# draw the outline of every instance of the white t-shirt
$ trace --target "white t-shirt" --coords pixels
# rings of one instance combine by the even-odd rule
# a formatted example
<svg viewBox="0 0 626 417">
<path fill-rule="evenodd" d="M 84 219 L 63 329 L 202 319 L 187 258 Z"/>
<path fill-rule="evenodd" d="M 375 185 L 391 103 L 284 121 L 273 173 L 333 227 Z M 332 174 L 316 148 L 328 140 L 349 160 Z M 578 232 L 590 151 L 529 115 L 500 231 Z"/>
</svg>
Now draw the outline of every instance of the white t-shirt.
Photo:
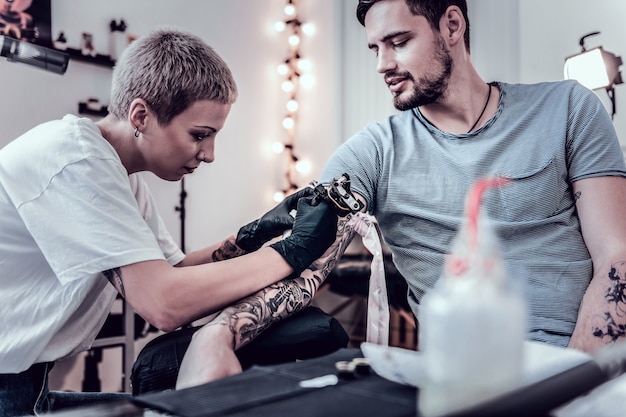
<svg viewBox="0 0 626 417">
<path fill-rule="evenodd" d="M 145 260 L 166 259 L 171 265 L 180 262 L 184 256 L 165 228 L 146 185 L 138 174 L 128 175 L 113 147 L 102 137 L 98 128 L 91 120 L 68 115 L 61 120 L 44 123 L 27 132 L 0 150 L 0 318 L 0 373 L 22 372 L 34 363 L 56 360 L 88 349 L 105 321 L 117 292 L 100 272 Z"/>
</svg>

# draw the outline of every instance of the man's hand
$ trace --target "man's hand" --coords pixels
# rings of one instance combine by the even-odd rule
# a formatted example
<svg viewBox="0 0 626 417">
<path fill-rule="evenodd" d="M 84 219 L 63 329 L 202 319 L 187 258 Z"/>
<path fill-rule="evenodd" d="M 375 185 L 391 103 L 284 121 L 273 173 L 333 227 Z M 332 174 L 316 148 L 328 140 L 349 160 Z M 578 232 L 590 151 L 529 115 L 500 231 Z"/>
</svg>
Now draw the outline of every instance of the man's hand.
<svg viewBox="0 0 626 417">
<path fill-rule="evenodd" d="M 299 198 L 312 196 L 314 192 L 312 188 L 308 187 L 288 196 L 279 204 L 260 218 L 242 227 L 239 231 L 237 235 L 236 243 L 239 247 L 247 252 L 252 252 L 257 250 L 266 242 L 282 234 L 283 232 L 292 228 L 295 218 L 291 216 L 290 212 L 296 209 Z"/>
<path fill-rule="evenodd" d="M 209 382 L 224 377 L 240 373 L 242 368 L 235 354 L 234 347 L 233 334 L 225 323 L 215 322 L 206 325 L 195 332 L 181 363 L 176 383 L 176 389 L 183 389 Z"/>
</svg>

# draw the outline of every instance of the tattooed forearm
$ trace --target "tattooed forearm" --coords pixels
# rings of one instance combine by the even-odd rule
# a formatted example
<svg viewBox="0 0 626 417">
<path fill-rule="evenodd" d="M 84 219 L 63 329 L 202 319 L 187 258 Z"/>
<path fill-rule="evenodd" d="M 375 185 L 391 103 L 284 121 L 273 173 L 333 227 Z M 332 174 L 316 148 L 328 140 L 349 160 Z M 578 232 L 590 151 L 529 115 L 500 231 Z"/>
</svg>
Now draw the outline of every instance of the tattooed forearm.
<svg viewBox="0 0 626 417">
<path fill-rule="evenodd" d="M 235 244 L 235 237 L 230 237 L 224 241 L 222 245 L 212 254 L 212 258 L 213 262 L 220 261 L 237 257 L 247 253 L 244 251 Z"/>
<path fill-rule="evenodd" d="M 103 272 L 103 274 L 116 289 L 121 296 L 125 298 L 125 290 L 123 282 L 120 268 L 114 268 Z"/>
<path fill-rule="evenodd" d="M 605 291 L 605 297 L 610 311 L 607 311 L 603 314 L 602 319 L 597 319 L 596 323 L 593 327 L 593 336 L 613 342 L 626 335 L 626 262 L 622 261 L 612 265 L 608 275 L 611 286 Z"/>
<path fill-rule="evenodd" d="M 273 324 L 299 311 L 308 306 L 318 290 L 350 242 L 353 236 L 353 231 L 347 225 L 348 217 L 339 221 L 338 226 L 337 239 L 321 258 L 316 261 L 298 277 L 283 280 L 256 293 L 223 310 L 217 318 L 213 321 L 212 325 L 226 325 L 234 336 L 234 349 L 238 349 L 248 343 Z"/>
</svg>

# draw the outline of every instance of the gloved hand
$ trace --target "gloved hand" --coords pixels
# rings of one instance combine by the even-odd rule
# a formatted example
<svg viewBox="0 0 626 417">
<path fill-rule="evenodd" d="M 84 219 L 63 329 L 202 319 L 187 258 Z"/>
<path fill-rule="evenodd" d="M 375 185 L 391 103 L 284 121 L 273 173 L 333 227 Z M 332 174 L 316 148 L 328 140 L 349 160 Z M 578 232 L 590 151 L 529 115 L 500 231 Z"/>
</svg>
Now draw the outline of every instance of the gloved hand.
<svg viewBox="0 0 626 417">
<path fill-rule="evenodd" d="M 299 198 L 312 196 L 314 192 L 311 187 L 307 187 L 286 197 L 282 202 L 258 219 L 240 228 L 236 239 L 236 243 L 239 247 L 247 252 L 251 252 L 255 251 L 268 241 L 282 234 L 284 231 L 292 228 L 295 219 L 290 215 L 290 211 L 296 209 Z"/>
<path fill-rule="evenodd" d="M 280 253 L 283 258 L 293 267 L 294 271 L 298 275 L 312 263 L 321 256 L 336 239 L 337 227 L 337 216 L 334 210 L 327 202 L 323 201 L 317 205 L 313 206 L 310 198 L 304 198 L 298 201 L 296 219 L 290 236 L 273 244 L 269 245 Z"/>
</svg>

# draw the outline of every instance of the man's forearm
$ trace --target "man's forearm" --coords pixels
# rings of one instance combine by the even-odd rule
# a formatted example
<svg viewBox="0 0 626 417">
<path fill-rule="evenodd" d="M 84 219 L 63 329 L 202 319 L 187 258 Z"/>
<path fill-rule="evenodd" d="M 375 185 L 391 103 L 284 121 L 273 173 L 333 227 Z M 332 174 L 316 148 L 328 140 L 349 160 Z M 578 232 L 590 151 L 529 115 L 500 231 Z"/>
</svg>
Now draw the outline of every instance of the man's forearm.
<svg viewBox="0 0 626 417">
<path fill-rule="evenodd" d="M 615 262 L 609 267 L 601 268 L 591 282 L 582 301 L 577 322 L 569 346 L 592 353 L 604 346 L 621 340 L 626 337 L 626 261 Z"/>
<path fill-rule="evenodd" d="M 332 270 L 350 242 L 354 233 L 347 225 L 347 219 L 341 218 L 338 224 L 337 239 L 321 258 L 317 260 L 297 278 L 284 279 L 226 308 L 207 326 L 216 325 L 227 326 L 233 336 L 233 349 L 238 349 L 248 343 L 273 324 L 299 311 L 308 306 L 319 288 Z"/>
</svg>

